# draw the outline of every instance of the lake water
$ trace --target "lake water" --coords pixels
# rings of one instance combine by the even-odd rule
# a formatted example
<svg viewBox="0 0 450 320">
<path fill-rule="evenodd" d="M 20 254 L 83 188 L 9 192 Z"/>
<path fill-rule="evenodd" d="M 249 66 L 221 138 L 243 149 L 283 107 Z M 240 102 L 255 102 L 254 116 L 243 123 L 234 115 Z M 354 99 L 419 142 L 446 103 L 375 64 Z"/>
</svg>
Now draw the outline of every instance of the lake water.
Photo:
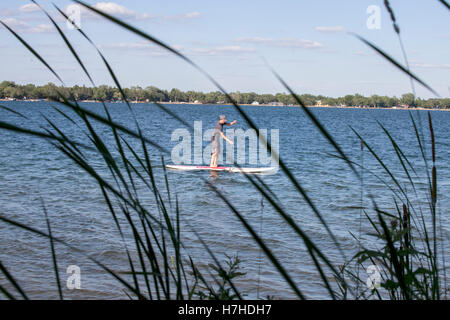
<svg viewBox="0 0 450 320">
<path fill-rule="evenodd" d="M 209 172 L 169 172 L 168 177 L 172 195 L 177 195 L 180 208 L 184 242 L 188 252 L 201 267 L 212 260 L 190 228 L 195 229 L 219 257 L 238 254 L 242 262 L 242 270 L 248 274 L 236 283 L 249 298 L 272 296 L 276 298 L 294 298 L 293 293 L 266 258 L 260 261 L 261 251 L 236 217 L 205 183 L 204 179 L 215 185 L 248 220 L 273 251 L 308 298 L 328 298 L 319 276 L 301 241 L 242 174 L 221 173 L 212 178 Z M 116 228 L 97 184 L 91 177 L 47 141 L 26 135 L 0 130 L 0 214 L 46 232 L 43 200 L 49 214 L 54 235 L 84 250 L 116 271 L 128 271 L 129 267 L 122 240 Z M 242 107 L 260 128 L 279 130 L 279 151 L 281 157 L 322 214 L 341 245 L 348 259 L 357 251 L 358 245 L 349 232 L 358 235 L 361 198 L 360 182 L 344 162 L 327 154 L 335 152 L 299 107 L 257 107 Z M 411 192 L 412 201 L 427 211 L 426 174 L 408 111 L 402 110 L 313 108 L 313 112 L 352 160 L 367 167 L 392 186 L 393 184 L 367 150 L 361 152 L 360 142 L 349 126 L 360 133 L 406 186 L 407 181 L 391 144 L 377 122 L 387 127 L 418 172 L 418 197 Z M 57 298 L 57 294 L 48 240 L 0 222 L 0 259 L 32 298 Z M 261 176 L 280 200 L 284 208 L 332 261 L 338 265 L 343 259 L 318 219 L 281 170 L 273 175 Z M 66 269 L 70 264 L 81 267 L 81 290 L 64 290 L 65 297 L 71 299 L 110 299 L 127 298 L 122 285 L 88 260 L 60 245 L 56 245 L 61 279 L 65 282 L 68 276 Z M 438 211 L 442 214 L 443 251 L 448 258 L 450 252 L 448 242 L 450 227 L 448 214 L 450 187 L 450 112 L 432 111 L 436 140 L 438 183 Z M 74 140 L 89 143 L 81 129 L 54 110 L 49 102 L 2 102 L 1 104 L 24 114 L 28 120 L 0 109 L 0 121 L 12 123 L 37 130 L 49 127 L 44 118 L 48 118 Z M 170 150 L 178 143 L 170 138 L 174 130 L 185 127 L 155 106 L 148 104 L 133 104 L 132 108 L 145 136 Z M 248 129 L 247 125 L 232 106 L 210 105 L 170 105 L 169 109 L 191 125 L 202 120 L 203 130 L 213 127 L 220 114 L 226 114 L 229 120 L 239 120 L 235 128 Z M 384 183 L 368 173 L 364 173 L 364 205 L 370 207 L 369 192 L 380 208 L 395 214 L 395 206 L 391 192 Z M 130 128 L 135 129 L 133 118 L 125 104 L 107 104 L 113 119 Z M 412 115 L 421 124 L 429 160 L 431 150 L 426 111 L 413 111 Z M 376 244 L 365 235 L 372 231 L 367 221 L 362 220 L 362 242 L 370 248 Z M 90 163 L 107 177 L 109 173 L 99 158 L 87 152 Z M 112 143 L 114 137 L 104 126 L 96 125 L 103 139 Z M 104 115 L 101 104 L 85 103 L 83 107 Z M 152 209 L 153 195 L 149 192 L 142 194 L 140 199 Z M 160 151 L 150 148 L 154 166 L 161 164 Z M 155 172 L 159 187 L 165 189 L 163 171 L 157 168 Z M 132 146 L 139 148 L 137 141 L 129 139 Z M 7 281 L 0 274 L 0 285 Z M 170 153 L 164 157 L 170 163 Z"/>
</svg>

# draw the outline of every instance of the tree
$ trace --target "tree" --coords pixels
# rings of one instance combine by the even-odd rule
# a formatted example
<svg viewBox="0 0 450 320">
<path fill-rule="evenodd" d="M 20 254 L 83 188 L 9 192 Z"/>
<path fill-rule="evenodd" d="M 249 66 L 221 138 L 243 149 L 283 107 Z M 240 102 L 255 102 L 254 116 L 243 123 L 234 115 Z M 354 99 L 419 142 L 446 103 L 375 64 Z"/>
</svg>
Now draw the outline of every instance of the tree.
<svg viewBox="0 0 450 320">
<path fill-rule="evenodd" d="M 240 102 L 241 100 L 241 93 L 238 91 L 231 93 L 230 95 L 233 100 L 238 103 L 242 103 Z"/>
<path fill-rule="evenodd" d="M 113 100 L 116 101 L 120 101 L 124 98 L 123 97 L 120 91 L 119 90 L 115 90 L 113 94 Z"/>
<path fill-rule="evenodd" d="M 400 103 L 403 105 L 412 106 L 414 103 L 414 95 L 411 93 L 406 93 L 408 94 L 403 94 L 400 100 Z"/>
<path fill-rule="evenodd" d="M 178 102 L 186 101 L 185 96 L 185 94 L 178 89 L 174 88 L 170 91 L 169 96 L 169 98 L 171 101 Z"/>
<path fill-rule="evenodd" d="M 218 97 L 216 92 L 208 92 L 210 93 L 206 93 L 202 101 L 203 103 L 210 104 L 216 104 L 218 100 Z"/>
<path fill-rule="evenodd" d="M 97 87 L 89 87 L 76 85 L 72 87 L 58 87 L 52 83 L 40 86 L 29 84 L 21 85 L 11 81 L 1 81 L 0 86 L 0 98 L 31 99 L 59 99 L 58 91 L 65 96 L 79 100 L 90 100 L 115 101 L 124 99 L 117 88 L 104 85 Z M 383 107 L 392 107 L 400 104 L 428 108 L 450 108 L 450 98 L 432 99 L 415 99 L 412 93 L 403 94 L 401 98 L 375 95 L 367 97 L 357 93 L 353 95 L 346 95 L 342 97 L 334 98 L 321 95 L 303 94 L 299 96 L 305 105 L 317 105 L 318 100 L 323 105 L 337 105 Z M 128 100 L 143 101 L 147 100 L 162 102 L 172 101 L 181 102 L 193 102 L 197 101 L 211 104 L 226 103 L 230 102 L 222 92 L 218 91 L 206 93 L 191 90 L 186 92 L 173 88 L 169 92 L 150 85 L 144 89 L 138 86 L 123 89 Z M 292 95 L 284 93 L 270 94 L 258 94 L 254 92 L 241 92 L 237 91 L 230 94 L 237 103 L 244 104 L 250 104 L 256 101 L 262 104 L 278 102 L 284 105 L 297 105 L 297 102 Z"/>
<path fill-rule="evenodd" d="M 348 106 L 354 106 L 354 96 L 352 95 L 348 95 L 344 96 L 343 100 L 345 105 Z"/>
<path fill-rule="evenodd" d="M 271 94 L 263 94 L 258 96 L 258 100 L 263 103 L 266 104 L 273 102 L 277 101 L 276 100 L 275 96 Z"/>
<path fill-rule="evenodd" d="M 322 100 L 320 101 L 322 101 L 322 105 L 329 106 L 333 106 L 337 105 L 337 99 L 332 98 L 328 97 L 327 97 Z"/>
<path fill-rule="evenodd" d="M 153 86 L 149 86 L 145 88 L 146 96 L 150 101 L 168 101 L 168 97 L 167 93 Z"/>
<path fill-rule="evenodd" d="M 93 96 L 91 97 L 95 100 L 102 101 L 107 100 L 107 93 L 106 86 L 99 86 L 101 87 L 94 88 Z"/>
<path fill-rule="evenodd" d="M 367 98 L 359 94 L 355 94 L 353 98 L 353 105 L 356 106 L 367 106 L 368 104 Z"/>
</svg>

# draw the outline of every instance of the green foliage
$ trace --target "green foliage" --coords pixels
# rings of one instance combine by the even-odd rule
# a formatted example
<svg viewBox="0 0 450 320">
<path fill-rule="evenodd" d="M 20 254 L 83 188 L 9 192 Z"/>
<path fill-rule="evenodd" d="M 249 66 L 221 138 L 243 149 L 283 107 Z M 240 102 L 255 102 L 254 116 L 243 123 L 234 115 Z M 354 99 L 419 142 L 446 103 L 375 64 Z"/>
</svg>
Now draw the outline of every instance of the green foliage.
<svg viewBox="0 0 450 320">
<path fill-rule="evenodd" d="M 200 285 L 198 289 L 195 292 L 195 296 L 201 300 L 233 300 L 238 299 L 238 297 L 229 284 L 231 280 L 242 277 L 247 273 L 239 271 L 240 267 L 241 261 L 238 255 L 231 256 L 225 255 L 227 259 L 225 262 L 226 264 L 226 269 L 222 269 L 222 268 L 218 266 L 213 264 L 209 264 L 210 270 L 214 272 L 213 276 L 217 276 L 218 279 L 215 279 L 215 287 L 207 287 Z"/>
<path fill-rule="evenodd" d="M 380 297 L 386 293 L 391 300 L 419 299 L 417 300 L 439 299 L 446 295 L 445 272 L 445 258 L 438 247 L 438 241 L 444 235 L 438 234 L 436 205 L 437 193 L 437 176 L 435 164 L 436 156 L 434 133 L 430 112 L 428 112 L 428 121 L 430 133 L 431 167 L 428 166 L 428 159 L 423 151 L 425 147 L 417 130 L 417 125 L 411 115 L 412 126 L 415 130 L 415 137 L 418 144 L 417 148 L 426 166 L 427 189 L 422 197 L 428 199 L 427 212 L 419 205 L 411 200 L 412 196 L 418 197 L 418 187 L 412 176 L 417 177 L 417 172 L 413 166 L 392 137 L 387 129 L 380 125 L 391 142 L 396 152 L 397 158 L 403 168 L 404 174 L 408 177 L 409 185 L 398 184 L 398 179 L 362 137 L 358 135 L 364 146 L 380 164 L 381 168 L 392 180 L 391 190 L 393 194 L 395 211 L 391 212 L 382 211 L 375 205 L 375 211 L 377 219 L 371 218 L 368 213 L 364 211 L 365 216 L 372 226 L 373 231 L 369 236 L 373 238 L 371 248 L 363 248 L 340 270 L 342 275 L 355 279 L 356 283 L 363 283 L 362 287 L 357 287 L 356 298 Z M 381 277 L 380 285 L 383 291 L 377 288 L 359 290 L 365 288 L 364 275 L 355 274 L 354 269 L 365 269 L 369 265 L 375 265 L 379 268 Z M 346 296 L 348 292 L 341 290 L 341 296 Z M 388 187 L 390 182 L 383 181 Z M 410 189 L 415 193 L 409 192 L 405 191 Z M 355 268 L 351 266 L 355 262 Z"/>
<path fill-rule="evenodd" d="M 404 105 L 413 105 L 415 100 L 414 94 L 410 93 L 406 93 L 408 94 L 403 94 L 400 100 L 400 103 Z"/>
<path fill-rule="evenodd" d="M 36 86 L 32 84 L 20 85 L 10 81 L 2 81 L 0 85 L 0 98 L 29 99 L 57 99 L 56 88 L 66 93 L 65 97 L 72 97 L 77 100 L 116 101 L 121 101 L 123 98 L 118 88 L 104 85 L 93 87 L 80 86 L 76 85 L 72 87 L 58 87 L 51 83 L 41 86 Z M 414 106 L 425 108 L 450 108 L 450 98 L 431 98 L 426 100 L 418 98 L 414 99 L 414 94 L 406 93 L 401 98 L 375 95 L 367 97 L 358 94 L 335 98 L 319 95 L 303 94 L 298 97 L 308 106 L 320 105 L 335 106 L 380 107 L 391 107 L 401 105 Z M 169 91 L 150 86 L 143 88 L 135 86 L 130 88 L 123 88 L 128 99 L 137 102 L 179 102 L 192 103 L 197 102 L 205 104 L 217 104 L 230 103 L 229 99 L 220 91 L 206 93 L 193 91 L 184 91 L 174 88 Z M 238 104 L 251 104 L 255 102 L 263 104 L 299 105 L 290 94 L 283 93 L 271 94 L 244 93 L 237 91 L 229 94 Z"/>
</svg>

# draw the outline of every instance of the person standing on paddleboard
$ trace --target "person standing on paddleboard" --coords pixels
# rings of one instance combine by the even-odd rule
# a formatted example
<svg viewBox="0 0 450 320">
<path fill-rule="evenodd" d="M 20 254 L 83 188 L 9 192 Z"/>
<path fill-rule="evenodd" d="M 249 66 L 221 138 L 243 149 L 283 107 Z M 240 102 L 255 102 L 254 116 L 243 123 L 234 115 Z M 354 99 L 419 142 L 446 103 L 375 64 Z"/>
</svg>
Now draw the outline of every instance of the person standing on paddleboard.
<svg viewBox="0 0 450 320">
<path fill-rule="evenodd" d="M 231 144 L 233 145 L 234 143 L 233 141 L 226 137 L 224 133 L 223 132 L 223 126 L 225 125 L 229 126 L 233 125 L 238 122 L 235 120 L 231 122 L 227 122 L 226 117 L 225 115 L 220 115 L 219 120 L 214 127 L 214 130 L 211 139 L 211 151 L 212 155 L 211 158 L 210 167 L 217 167 L 217 161 L 219 156 L 220 150 L 220 137 L 221 137 Z"/>
</svg>

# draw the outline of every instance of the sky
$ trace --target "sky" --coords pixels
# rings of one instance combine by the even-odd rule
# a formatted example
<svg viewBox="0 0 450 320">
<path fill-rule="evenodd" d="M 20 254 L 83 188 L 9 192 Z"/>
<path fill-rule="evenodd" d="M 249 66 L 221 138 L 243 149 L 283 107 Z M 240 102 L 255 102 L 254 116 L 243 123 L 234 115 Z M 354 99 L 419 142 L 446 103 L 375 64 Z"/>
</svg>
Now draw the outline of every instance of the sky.
<svg viewBox="0 0 450 320">
<path fill-rule="evenodd" d="M 389 14 L 380 0 L 319 0 L 315 1 L 291 0 L 268 1 L 264 0 L 171 0 L 85 1 L 91 5 L 117 17 L 171 46 L 191 59 L 213 77 L 228 91 L 267 93 L 287 92 L 270 71 L 269 65 L 299 94 L 306 93 L 336 97 L 351 94 L 400 96 L 412 90 L 409 77 L 400 71 L 350 33 L 358 34 L 376 45 L 401 63 L 405 63 L 398 37 L 393 28 Z M 96 85 L 113 85 L 113 80 L 93 47 L 75 30 L 69 28 L 52 3 L 74 17 L 84 32 L 91 38 L 104 54 L 124 87 L 152 85 L 164 89 L 178 88 L 182 90 L 213 91 L 218 90 L 206 77 L 175 55 L 74 4 L 74 2 L 61 0 L 42 0 L 37 2 L 54 17 L 90 72 Z M 398 24 L 411 71 L 433 88 L 442 97 L 450 97 L 450 12 L 437 0 L 390 0 Z M 46 15 L 28 0 L 0 1 L 0 19 L 28 42 L 55 70 L 67 85 L 91 85 L 88 79 Z M 61 84 L 58 79 L 15 38 L 7 29 L 0 25 L 0 81 L 9 80 L 22 84 L 29 83 L 40 85 L 50 82 Z M 413 83 L 419 98 L 437 97 L 418 83 Z"/>
</svg>

